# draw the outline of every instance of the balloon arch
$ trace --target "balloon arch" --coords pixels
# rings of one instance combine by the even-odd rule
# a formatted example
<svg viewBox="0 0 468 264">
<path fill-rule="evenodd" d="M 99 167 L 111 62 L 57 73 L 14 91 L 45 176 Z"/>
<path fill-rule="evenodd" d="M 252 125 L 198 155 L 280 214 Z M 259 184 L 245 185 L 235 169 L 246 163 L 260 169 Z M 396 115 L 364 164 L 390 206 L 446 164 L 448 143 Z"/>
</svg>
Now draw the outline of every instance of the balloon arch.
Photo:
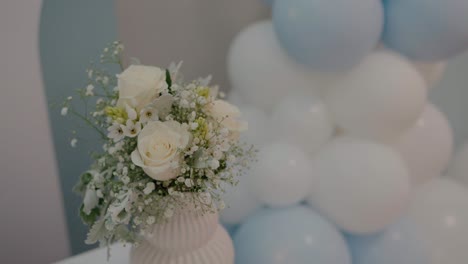
<svg viewBox="0 0 468 264">
<path fill-rule="evenodd" d="M 227 98 L 238 104 L 251 127 L 244 138 L 260 147 L 258 162 L 234 190 L 228 190 L 226 197 L 229 207 L 221 215 L 222 221 L 232 228 L 238 264 L 281 263 L 385 264 L 389 263 L 410 264 L 464 263 L 468 257 L 468 190 L 462 185 L 468 183 L 468 148 L 461 152 L 446 173 L 453 149 L 452 130 L 446 118 L 427 98 L 427 93 L 441 77 L 447 60 L 468 49 L 468 1 L 447 0 L 279 0 L 272 2 L 272 21 L 263 21 L 252 25 L 239 34 L 232 44 L 228 58 L 228 70 L 233 89 Z"/>
</svg>

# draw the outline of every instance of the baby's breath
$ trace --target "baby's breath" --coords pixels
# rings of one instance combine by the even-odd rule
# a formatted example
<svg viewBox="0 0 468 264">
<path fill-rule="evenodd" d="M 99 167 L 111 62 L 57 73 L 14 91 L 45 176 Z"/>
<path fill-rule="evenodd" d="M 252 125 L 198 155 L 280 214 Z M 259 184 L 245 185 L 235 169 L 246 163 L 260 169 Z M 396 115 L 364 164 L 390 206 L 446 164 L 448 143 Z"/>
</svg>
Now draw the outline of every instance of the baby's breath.
<svg viewBox="0 0 468 264">
<path fill-rule="evenodd" d="M 256 149 L 239 142 L 232 131 L 223 124 L 224 119 L 218 119 L 208 111 L 208 106 L 218 98 L 218 88 L 209 84 L 211 76 L 186 83 L 179 72 L 181 64 L 173 64 L 165 72 L 165 81 L 161 91 L 156 94 L 153 100 L 139 108 L 131 100 L 124 104 L 119 100 L 119 85 L 117 75 L 92 63 L 90 68 L 86 70 L 88 81 L 84 87 L 78 90 L 79 98 L 86 107 L 86 113 L 77 112 L 73 106 L 75 102 L 71 96 L 63 103 L 60 113 L 64 116 L 75 116 L 94 128 L 102 138 L 103 151 L 92 155 L 95 161 L 89 169 L 81 175 L 75 190 L 83 196 L 83 203 L 80 210 L 82 221 L 91 227 L 87 242 L 92 243 L 99 242 L 106 245 L 118 241 L 137 243 L 141 234 L 150 226 L 170 219 L 178 210 L 188 205 L 205 213 L 214 212 L 225 207 L 220 195 L 224 184 L 237 184 L 237 175 L 241 175 L 255 155 Z M 176 149 L 176 157 L 168 165 L 172 170 L 177 172 L 176 176 L 165 180 L 157 180 L 146 173 L 144 164 L 135 163 L 135 151 L 139 150 L 139 136 L 147 125 L 154 123 L 177 122 L 182 130 L 190 134 L 190 141 L 182 148 Z M 103 50 L 100 60 L 102 66 L 109 64 L 118 65 L 123 71 L 122 60 L 123 45 L 119 42 L 113 42 Z M 74 136 L 70 144 L 75 147 L 78 141 Z"/>
</svg>

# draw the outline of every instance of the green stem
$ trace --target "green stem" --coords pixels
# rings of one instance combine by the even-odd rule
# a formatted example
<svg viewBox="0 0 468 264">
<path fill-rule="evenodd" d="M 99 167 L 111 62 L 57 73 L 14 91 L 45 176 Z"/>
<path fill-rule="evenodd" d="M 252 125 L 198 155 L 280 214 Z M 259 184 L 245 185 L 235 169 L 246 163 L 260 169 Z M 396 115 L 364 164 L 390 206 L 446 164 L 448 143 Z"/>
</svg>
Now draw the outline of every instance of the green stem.
<svg viewBox="0 0 468 264">
<path fill-rule="evenodd" d="M 89 125 L 93 128 L 101 135 L 102 139 L 106 140 L 107 138 L 107 136 L 96 126 L 89 120 L 86 117 L 72 109 L 71 108 L 71 113 L 83 120 L 83 121 Z"/>
</svg>

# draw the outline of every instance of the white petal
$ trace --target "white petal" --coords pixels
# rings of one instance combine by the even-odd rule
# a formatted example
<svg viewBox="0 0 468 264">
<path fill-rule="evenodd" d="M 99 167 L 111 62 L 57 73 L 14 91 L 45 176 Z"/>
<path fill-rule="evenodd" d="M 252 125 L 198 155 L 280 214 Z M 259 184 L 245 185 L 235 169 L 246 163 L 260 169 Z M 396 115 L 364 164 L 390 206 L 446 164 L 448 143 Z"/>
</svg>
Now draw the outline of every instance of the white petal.
<svg viewBox="0 0 468 264">
<path fill-rule="evenodd" d="M 134 109 L 127 104 L 125 104 L 126 111 L 129 119 L 131 120 L 135 120 L 137 118 L 137 114 L 135 110 L 136 109 Z"/>
<path fill-rule="evenodd" d="M 141 167 L 145 167 L 144 163 L 138 150 L 137 149 L 135 150 L 131 153 L 131 159 L 133 163 L 137 166 Z"/>
</svg>

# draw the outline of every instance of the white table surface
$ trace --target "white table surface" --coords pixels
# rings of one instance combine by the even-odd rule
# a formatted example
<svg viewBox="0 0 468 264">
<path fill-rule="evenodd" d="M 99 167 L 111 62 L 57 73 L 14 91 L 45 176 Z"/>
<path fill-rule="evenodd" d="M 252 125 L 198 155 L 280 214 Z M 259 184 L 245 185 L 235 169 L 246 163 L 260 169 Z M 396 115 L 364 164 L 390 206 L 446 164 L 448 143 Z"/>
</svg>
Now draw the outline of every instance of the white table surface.
<svg viewBox="0 0 468 264">
<path fill-rule="evenodd" d="M 111 247 L 111 257 L 109 262 L 107 262 L 107 248 L 102 248 L 93 250 L 71 257 L 55 263 L 56 264 L 129 264 L 129 255 L 131 246 L 129 245 L 124 246 L 120 244 L 116 244 Z"/>
</svg>

